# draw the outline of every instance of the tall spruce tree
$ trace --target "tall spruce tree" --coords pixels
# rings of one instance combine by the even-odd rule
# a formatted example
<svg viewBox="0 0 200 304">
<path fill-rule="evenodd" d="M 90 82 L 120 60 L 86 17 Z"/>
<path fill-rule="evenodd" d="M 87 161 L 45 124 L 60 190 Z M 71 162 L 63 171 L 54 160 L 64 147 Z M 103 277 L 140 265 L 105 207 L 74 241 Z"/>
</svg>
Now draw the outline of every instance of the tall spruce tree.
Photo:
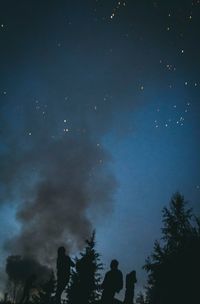
<svg viewBox="0 0 200 304">
<path fill-rule="evenodd" d="M 95 230 L 90 239 L 86 240 L 86 245 L 83 251 L 80 255 L 80 257 L 75 259 L 76 266 L 72 273 L 70 282 L 69 286 L 67 290 L 67 300 L 68 304 L 91 304 L 96 302 L 100 297 L 100 283 L 101 279 L 100 270 L 102 270 L 102 264 L 100 261 L 100 254 L 96 251 L 95 246 Z"/>
<path fill-rule="evenodd" d="M 199 288 L 200 260 L 200 227 L 199 222 L 193 215 L 191 209 L 186 208 L 186 203 L 183 196 L 178 193 L 176 193 L 171 200 L 169 208 L 163 208 L 163 219 L 162 238 L 160 242 L 156 241 L 154 245 L 154 250 L 150 257 L 148 258 L 144 267 L 147 270 L 148 274 L 147 299 L 149 304 L 177 304 L 200 303 Z"/>
</svg>

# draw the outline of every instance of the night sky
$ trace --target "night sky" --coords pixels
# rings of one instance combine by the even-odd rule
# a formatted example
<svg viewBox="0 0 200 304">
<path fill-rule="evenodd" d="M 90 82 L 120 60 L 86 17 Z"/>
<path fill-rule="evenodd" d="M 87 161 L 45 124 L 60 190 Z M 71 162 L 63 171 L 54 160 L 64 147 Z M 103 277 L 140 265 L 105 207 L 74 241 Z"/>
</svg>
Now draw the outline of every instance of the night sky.
<svg viewBox="0 0 200 304">
<path fill-rule="evenodd" d="M 42 263 L 48 264 L 55 260 L 57 246 L 64 244 L 72 256 L 82 248 L 84 239 L 91 233 L 92 229 L 96 229 L 97 248 L 107 269 L 112 258 L 117 258 L 124 275 L 135 268 L 138 279 L 137 290 L 141 289 L 146 279 L 145 272 L 141 269 L 152 250 L 154 240 L 160 237 L 161 211 L 168 203 L 173 193 L 179 190 L 198 214 L 199 210 L 200 180 L 200 144 L 199 140 L 200 118 L 200 0 L 161 1 L 141 0 L 113 1 L 107 0 L 23 0 L 19 1 L 2 0 L 0 4 L 0 196 L 0 224 L 1 272 L 4 267 L 5 258 L 10 254 L 32 255 Z"/>
</svg>

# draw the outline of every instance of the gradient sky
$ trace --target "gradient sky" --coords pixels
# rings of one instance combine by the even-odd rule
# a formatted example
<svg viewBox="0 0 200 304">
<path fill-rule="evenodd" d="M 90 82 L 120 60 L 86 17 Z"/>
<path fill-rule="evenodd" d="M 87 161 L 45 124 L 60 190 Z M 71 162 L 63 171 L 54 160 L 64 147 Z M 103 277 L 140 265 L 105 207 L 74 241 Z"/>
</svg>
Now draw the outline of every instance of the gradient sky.
<svg viewBox="0 0 200 304">
<path fill-rule="evenodd" d="M 38 188 L 38 181 L 48 179 L 60 183 L 59 169 L 56 173 L 54 162 L 60 167 L 61 163 L 57 158 L 61 158 L 67 167 L 63 177 L 68 176 L 66 182 L 78 189 L 79 172 L 77 165 L 81 168 L 80 183 L 87 172 L 87 197 L 85 204 L 77 207 L 84 216 L 83 221 L 88 220 L 86 232 L 96 227 L 97 235 L 97 247 L 107 268 L 112 258 L 118 258 L 123 273 L 136 269 L 138 276 L 138 290 L 144 285 L 146 276 L 141 268 L 146 258 L 151 252 L 154 240 L 160 237 L 161 217 L 161 209 L 167 205 L 173 192 L 180 191 L 198 214 L 199 210 L 200 178 L 200 145 L 199 141 L 200 119 L 200 79 L 199 75 L 200 65 L 200 1 L 171 1 L 131 0 L 123 1 L 95 0 L 72 1 L 68 0 L 28 1 L 5 0 L 0 3 L 0 35 L 1 43 L 0 70 L 0 152 L 1 156 L 0 191 L 1 196 L 0 215 L 0 243 L 2 249 L 6 241 L 13 237 L 22 244 L 23 231 L 29 228 L 27 213 L 31 211 L 24 205 Z M 8 245 L 2 252 L 2 268 L 5 256 L 14 252 Z M 73 216 L 72 223 L 68 231 L 80 243 L 77 230 L 74 233 Z M 69 155 L 74 155 L 76 169 L 71 165 Z M 18 210 L 27 210 L 16 217 Z M 25 249 L 19 246 L 20 250 L 25 254 Z M 81 153 L 76 154 L 76 148 Z M 65 177 L 63 183 L 65 188 Z"/>
</svg>

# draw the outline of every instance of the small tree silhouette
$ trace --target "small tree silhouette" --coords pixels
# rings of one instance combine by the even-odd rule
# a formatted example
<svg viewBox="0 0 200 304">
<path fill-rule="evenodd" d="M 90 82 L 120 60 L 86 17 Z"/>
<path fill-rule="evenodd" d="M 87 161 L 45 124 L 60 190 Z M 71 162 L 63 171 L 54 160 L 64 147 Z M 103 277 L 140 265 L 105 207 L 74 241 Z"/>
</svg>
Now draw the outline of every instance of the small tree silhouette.
<svg viewBox="0 0 200 304">
<path fill-rule="evenodd" d="M 71 280 L 67 292 L 68 296 L 67 296 L 69 304 L 78 304 L 76 303 L 87 304 L 93 303 L 98 300 L 99 300 L 100 296 L 100 285 L 101 277 L 99 272 L 102 268 L 102 264 L 100 261 L 100 254 L 96 252 L 95 245 L 95 230 L 90 239 L 86 241 L 86 246 L 84 250 L 80 255 L 80 258 L 75 258 L 76 265 L 76 269 L 72 273 Z"/>
<path fill-rule="evenodd" d="M 53 303 L 53 295 L 55 291 L 55 286 L 56 282 L 53 270 L 51 274 L 51 275 L 48 281 L 47 281 L 40 286 L 40 288 L 38 288 L 37 292 L 33 298 L 32 303 L 35 304 L 49 304 Z"/>
<path fill-rule="evenodd" d="M 19 300 L 23 291 L 23 287 L 25 282 L 26 277 L 25 279 L 24 275 L 21 275 L 21 270 L 20 272 L 21 266 L 21 256 L 17 255 L 15 255 L 7 257 L 6 266 L 6 272 L 8 276 L 8 278 L 7 287 L 10 298 L 14 303 Z"/>
<path fill-rule="evenodd" d="M 163 220 L 162 237 L 161 242 L 156 241 L 154 245 L 154 250 L 150 257 L 147 259 L 144 267 L 148 273 L 147 302 L 151 304 L 179 304 L 197 303 L 200 298 L 198 292 L 198 280 L 200 269 L 200 228 L 199 221 L 192 215 L 192 210 L 186 208 L 186 203 L 183 196 L 178 193 L 176 193 L 171 200 L 169 208 L 163 208 Z"/>
<path fill-rule="evenodd" d="M 145 298 L 142 292 L 140 292 L 137 297 L 136 300 L 136 304 L 145 304 L 146 302 L 145 303 Z"/>
</svg>

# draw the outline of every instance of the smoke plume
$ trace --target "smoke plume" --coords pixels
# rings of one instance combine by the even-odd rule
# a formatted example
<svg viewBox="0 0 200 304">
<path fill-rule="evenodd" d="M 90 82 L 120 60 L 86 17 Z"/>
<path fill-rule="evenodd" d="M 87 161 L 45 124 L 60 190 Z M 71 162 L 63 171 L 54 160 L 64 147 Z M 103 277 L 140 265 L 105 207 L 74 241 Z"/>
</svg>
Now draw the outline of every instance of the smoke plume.
<svg viewBox="0 0 200 304">
<path fill-rule="evenodd" d="M 121 53 L 112 60 L 105 62 L 104 53 L 100 54 L 98 36 L 94 32 L 88 41 L 87 28 L 78 30 L 75 35 L 66 37 L 65 29 L 62 33 L 65 46 L 62 52 L 56 55 L 50 33 L 54 32 L 56 27 L 53 23 L 55 12 L 60 13 L 64 12 L 58 4 L 48 4 L 48 14 L 46 14 L 46 5 L 33 2 L 33 7 L 30 11 L 30 17 L 26 12 L 26 5 L 21 4 L 27 17 L 25 24 L 21 23 L 23 18 L 18 20 L 22 9 L 16 5 L 19 15 L 14 9 L 12 19 L 16 17 L 23 29 L 16 27 L 16 37 L 21 37 L 21 44 L 11 45 L 9 49 L 12 50 L 12 60 L 8 59 L 8 76 L 7 91 L 0 107 L 0 133 L 1 137 L 0 148 L 0 198 L 2 204 L 11 206 L 16 212 L 16 220 L 20 229 L 5 240 L 4 248 L 8 255 L 18 255 L 28 257 L 46 265 L 51 265 L 56 256 L 58 247 L 64 245 L 69 254 L 81 248 L 86 237 L 88 237 L 93 229 L 91 217 L 95 218 L 110 214 L 113 204 L 113 194 L 117 187 L 117 183 L 110 167 L 111 158 L 105 147 L 104 137 L 110 132 L 127 132 L 124 129 L 125 119 L 120 125 L 118 117 L 122 117 L 123 111 L 131 112 L 135 105 L 131 97 L 126 98 L 123 87 L 126 82 L 128 68 L 130 63 L 123 67 L 122 72 L 118 68 L 118 57 L 121 58 Z M 106 30 L 107 36 L 102 36 L 102 45 L 110 43 L 110 35 Z M 42 50 L 35 48 L 38 44 L 44 43 L 44 37 L 49 37 L 46 42 L 46 47 Z M 113 119 L 117 120 L 114 129 L 112 123 Z M 84 48 L 87 40 L 88 46 Z M 115 76 L 111 76 L 111 70 Z"/>
<path fill-rule="evenodd" d="M 20 202 L 16 216 L 21 226 L 19 235 L 6 241 L 5 247 L 8 251 L 16 254 L 20 254 L 36 258 L 44 263 L 50 263 L 55 258 L 58 245 L 64 245 L 68 252 L 81 247 L 85 239 L 91 233 L 92 227 L 88 214 L 90 207 L 95 211 L 95 204 L 101 213 L 107 212 L 111 206 L 113 192 L 116 186 L 116 182 L 109 170 L 105 170 L 109 157 L 105 151 L 91 140 L 88 136 L 74 138 L 61 138 L 57 141 L 42 143 L 24 153 L 22 159 L 18 161 L 18 166 L 15 167 L 16 176 L 12 176 L 15 181 L 14 189 L 16 187 L 16 182 L 20 190 Z"/>
</svg>

